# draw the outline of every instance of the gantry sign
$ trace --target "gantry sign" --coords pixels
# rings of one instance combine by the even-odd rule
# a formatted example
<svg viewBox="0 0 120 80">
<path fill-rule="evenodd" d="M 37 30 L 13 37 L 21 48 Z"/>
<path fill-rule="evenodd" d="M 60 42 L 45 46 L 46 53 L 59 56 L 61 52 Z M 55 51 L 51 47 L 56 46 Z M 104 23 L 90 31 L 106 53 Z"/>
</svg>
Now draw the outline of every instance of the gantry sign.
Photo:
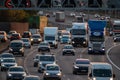
<svg viewBox="0 0 120 80">
<path fill-rule="evenodd" d="M 102 0 L 0 0 L 0 4 L 1 2 L 0 7 L 1 8 L 81 8 L 96 7 L 101 7 L 102 5 Z"/>
</svg>

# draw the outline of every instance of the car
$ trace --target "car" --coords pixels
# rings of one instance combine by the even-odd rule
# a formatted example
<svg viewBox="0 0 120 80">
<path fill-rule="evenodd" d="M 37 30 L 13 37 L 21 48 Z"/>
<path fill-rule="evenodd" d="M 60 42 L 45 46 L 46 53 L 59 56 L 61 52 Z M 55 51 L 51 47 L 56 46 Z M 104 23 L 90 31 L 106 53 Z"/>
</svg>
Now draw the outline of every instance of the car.
<svg viewBox="0 0 120 80">
<path fill-rule="evenodd" d="M 75 17 L 76 14 L 73 12 L 71 12 L 70 15 L 71 17 Z"/>
<path fill-rule="evenodd" d="M 15 40 L 20 40 L 21 38 L 21 37 L 20 33 L 13 33 L 11 36 L 10 41 Z"/>
<path fill-rule="evenodd" d="M 47 42 L 41 42 L 38 46 L 38 52 L 42 51 L 46 51 L 50 52 L 50 44 Z"/>
<path fill-rule="evenodd" d="M 32 35 L 30 31 L 24 31 L 22 37 L 23 38 L 31 38 Z"/>
<path fill-rule="evenodd" d="M 9 31 L 8 35 L 8 39 L 10 39 L 13 33 L 17 33 L 17 31 L 11 30 L 13 31 Z"/>
<path fill-rule="evenodd" d="M 74 47 L 70 44 L 68 45 L 64 45 L 63 52 L 62 50 L 62 55 L 69 54 L 75 55 L 75 51 Z"/>
<path fill-rule="evenodd" d="M 31 42 L 29 38 L 21 38 L 21 39 L 23 42 L 25 48 L 31 48 Z"/>
<path fill-rule="evenodd" d="M 11 58 L 15 59 L 14 55 L 10 53 L 4 53 L 0 54 L 0 64 L 1 66 L 1 62 L 4 60 L 2 59 Z"/>
<path fill-rule="evenodd" d="M 71 43 L 71 39 L 69 35 L 63 35 L 60 40 L 60 43 L 66 43 L 70 44 Z"/>
<path fill-rule="evenodd" d="M 42 38 L 40 34 L 33 34 L 31 38 L 31 43 L 32 45 L 36 43 L 39 44 L 42 40 Z"/>
<path fill-rule="evenodd" d="M 0 35 L 0 41 L 3 42 L 7 42 L 8 39 L 7 36 L 3 35 Z"/>
<path fill-rule="evenodd" d="M 2 42 L 6 42 L 8 40 L 7 35 L 8 34 L 4 31 L 0 31 L 0 41 Z"/>
<path fill-rule="evenodd" d="M 9 53 L 15 54 L 18 55 L 24 56 L 24 46 L 22 45 L 24 45 L 23 41 L 19 40 L 14 40 L 10 42 L 9 49 Z"/>
<path fill-rule="evenodd" d="M 57 64 L 47 64 L 45 68 L 45 70 L 43 74 L 43 80 L 53 79 L 57 80 L 61 80 L 62 76 L 62 73 L 59 65 Z"/>
<path fill-rule="evenodd" d="M 100 18 L 100 15 L 99 14 L 95 14 L 94 17 L 96 18 Z"/>
<path fill-rule="evenodd" d="M 28 75 L 26 76 L 25 76 L 23 80 L 40 80 L 40 77 L 38 76 L 32 75 Z"/>
<path fill-rule="evenodd" d="M 17 66 L 17 62 L 16 62 L 15 58 L 7 58 L 3 59 L 3 61 L 1 63 L 1 71 L 6 71 L 7 70 L 12 66 Z"/>
<path fill-rule="evenodd" d="M 73 64 L 73 74 L 79 74 L 77 73 L 84 74 L 88 74 L 88 72 L 90 64 L 90 60 L 88 59 L 81 58 L 77 58 Z"/>
<path fill-rule="evenodd" d="M 120 34 L 116 34 L 118 35 L 114 35 L 113 38 L 114 42 L 120 42 Z"/>
<path fill-rule="evenodd" d="M 33 66 L 36 67 L 38 66 L 39 58 L 40 54 L 36 54 L 34 58 L 33 57 L 34 61 L 34 62 Z"/>
<path fill-rule="evenodd" d="M 24 71 L 24 67 L 20 66 L 13 66 L 9 68 L 7 72 L 7 80 L 12 80 L 16 79 L 14 80 L 18 79 L 23 80 L 24 78 L 27 74 L 25 70 Z"/>
<path fill-rule="evenodd" d="M 40 55 L 38 65 L 38 72 L 42 73 L 43 71 L 44 73 L 45 67 L 48 63 L 49 64 L 55 64 L 56 63 L 56 59 L 55 56 L 50 54 L 51 55 L 47 54 L 43 54 L 45 55 Z"/>
</svg>

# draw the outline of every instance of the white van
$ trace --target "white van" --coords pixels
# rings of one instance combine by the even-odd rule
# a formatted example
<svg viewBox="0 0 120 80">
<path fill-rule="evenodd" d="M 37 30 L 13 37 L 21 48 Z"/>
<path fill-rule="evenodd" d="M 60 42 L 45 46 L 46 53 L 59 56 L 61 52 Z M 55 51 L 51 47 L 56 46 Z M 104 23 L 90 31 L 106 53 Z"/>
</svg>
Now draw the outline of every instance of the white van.
<svg viewBox="0 0 120 80">
<path fill-rule="evenodd" d="M 113 70 L 111 65 L 109 63 L 97 62 L 91 62 L 91 65 L 89 69 L 88 76 L 88 80 L 113 80 L 113 79 L 115 76 L 115 74 L 113 74 Z"/>
</svg>

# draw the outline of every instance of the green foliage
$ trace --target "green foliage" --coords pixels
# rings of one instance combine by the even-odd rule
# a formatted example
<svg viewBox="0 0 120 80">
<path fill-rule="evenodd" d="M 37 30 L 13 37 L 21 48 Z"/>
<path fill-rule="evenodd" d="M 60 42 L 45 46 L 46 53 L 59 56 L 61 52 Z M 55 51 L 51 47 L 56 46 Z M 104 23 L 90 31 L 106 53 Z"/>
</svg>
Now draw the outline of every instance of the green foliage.
<svg viewBox="0 0 120 80">
<path fill-rule="evenodd" d="M 27 22 L 29 16 L 33 15 L 34 13 L 35 15 L 35 11 L 33 14 L 32 10 L 30 13 L 30 11 L 18 10 L 1 10 L 0 13 L 0 21 L 3 22 Z"/>
</svg>

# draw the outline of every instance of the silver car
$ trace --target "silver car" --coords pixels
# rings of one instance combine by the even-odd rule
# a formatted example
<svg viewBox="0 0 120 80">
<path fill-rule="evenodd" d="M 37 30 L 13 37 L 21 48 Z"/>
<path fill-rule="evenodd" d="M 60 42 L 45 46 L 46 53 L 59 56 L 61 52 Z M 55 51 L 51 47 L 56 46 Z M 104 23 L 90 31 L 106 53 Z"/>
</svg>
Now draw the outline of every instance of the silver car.
<svg viewBox="0 0 120 80">
<path fill-rule="evenodd" d="M 31 42 L 29 38 L 24 38 L 20 39 L 22 40 L 25 48 L 31 48 Z"/>
<path fill-rule="evenodd" d="M 55 64 L 47 64 L 45 68 L 45 70 L 43 74 L 43 80 L 51 79 L 60 80 L 61 80 L 62 76 L 62 73 L 60 68 L 59 65 Z"/>
<path fill-rule="evenodd" d="M 39 59 L 38 68 L 38 72 L 40 72 L 40 73 L 44 71 L 45 70 L 45 66 L 48 64 L 55 64 L 56 63 L 56 59 L 54 55 L 53 55 L 43 54 L 45 55 L 40 55 Z"/>
</svg>

